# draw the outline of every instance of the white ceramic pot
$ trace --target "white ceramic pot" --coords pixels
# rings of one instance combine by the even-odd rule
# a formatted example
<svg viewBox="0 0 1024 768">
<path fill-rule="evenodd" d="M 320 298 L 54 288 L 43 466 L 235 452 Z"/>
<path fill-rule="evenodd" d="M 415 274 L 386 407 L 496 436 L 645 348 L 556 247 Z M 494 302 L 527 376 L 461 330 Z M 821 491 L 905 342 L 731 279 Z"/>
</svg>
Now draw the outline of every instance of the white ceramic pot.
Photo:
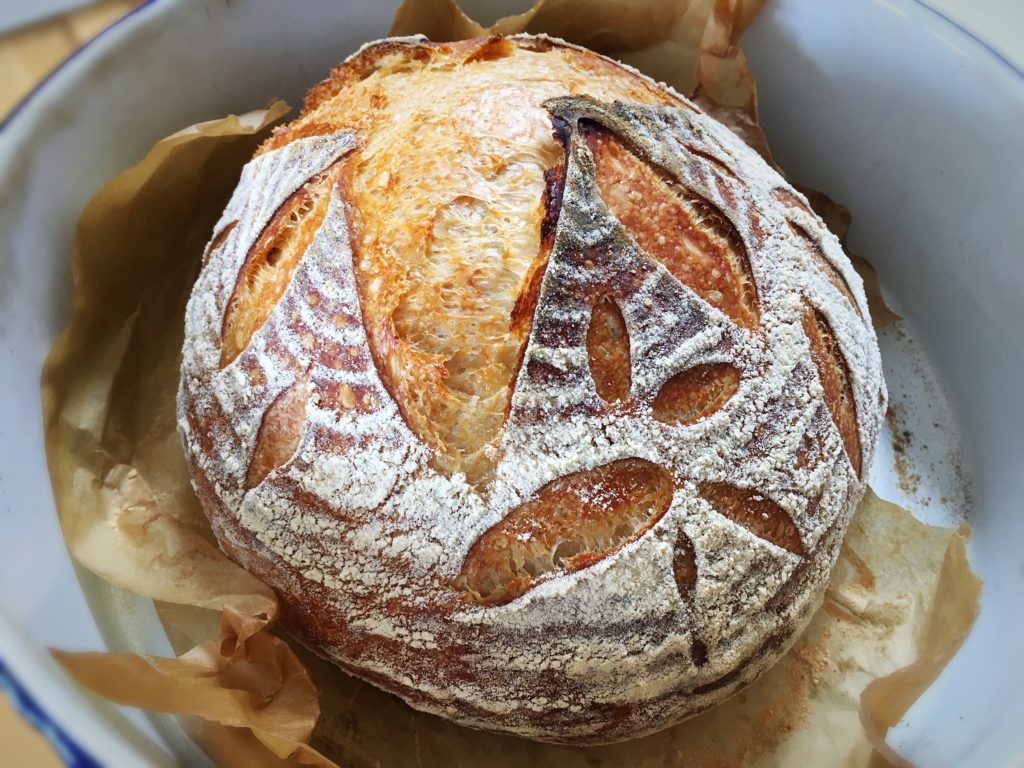
<svg viewBox="0 0 1024 768">
<path fill-rule="evenodd" d="M 744 41 L 760 87 L 763 120 L 777 157 L 793 178 L 827 191 L 855 211 L 851 250 L 869 255 L 916 342 L 883 333 L 883 354 L 893 400 L 904 405 L 922 444 L 908 458 L 924 478 L 916 499 L 896 486 L 882 450 L 871 478 L 880 493 L 940 519 L 955 516 L 964 505 L 975 530 L 971 556 L 985 583 L 980 619 L 960 653 L 891 737 L 908 758 L 927 766 L 1024 766 L 1024 483 L 1024 120 L 1024 76 L 975 39 L 915 0 L 773 0 Z M 0 657 L 41 712 L 97 763 L 108 766 L 202 764 L 204 759 L 168 719 L 119 710 L 76 689 L 50 660 L 44 648 L 169 650 L 156 628 L 152 608 L 73 567 L 59 534 L 44 461 L 38 382 L 43 357 L 66 320 L 69 294 L 68 253 L 76 217 L 103 180 L 139 159 L 152 142 L 186 124 L 262 105 L 275 94 L 297 105 L 306 89 L 361 43 L 385 35 L 393 8 L 375 0 L 308 0 L 287 6 L 275 0 L 153 0 L 100 37 L 56 73 L 12 116 L 0 134 L 0 561 Z M 959 462 L 970 481 L 969 504 L 951 469 Z M 506 0 L 483 5 L 506 12 L 521 4 Z"/>
</svg>

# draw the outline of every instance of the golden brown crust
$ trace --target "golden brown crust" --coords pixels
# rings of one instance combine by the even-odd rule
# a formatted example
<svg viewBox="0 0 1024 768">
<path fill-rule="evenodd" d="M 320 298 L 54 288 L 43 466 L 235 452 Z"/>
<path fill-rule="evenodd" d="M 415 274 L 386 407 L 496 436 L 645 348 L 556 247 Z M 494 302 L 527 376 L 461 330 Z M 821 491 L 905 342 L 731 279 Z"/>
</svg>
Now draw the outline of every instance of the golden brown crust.
<svg viewBox="0 0 1024 768">
<path fill-rule="evenodd" d="M 305 416 L 308 397 L 307 381 L 305 377 L 301 377 L 276 397 L 267 410 L 260 425 L 256 440 L 253 457 L 247 471 L 246 488 L 256 487 L 273 471 L 285 463 L 294 453 L 298 445 L 305 422 Z"/>
<path fill-rule="evenodd" d="M 595 161 L 597 182 L 605 204 L 618 221 L 625 227 L 643 250 L 662 263 L 677 278 L 713 306 L 721 310 L 743 328 L 754 328 L 758 321 L 756 290 L 742 242 L 731 223 L 707 201 L 679 187 L 669 176 L 639 159 L 619 141 L 604 131 L 590 127 L 586 132 L 587 143 Z"/>
<path fill-rule="evenodd" d="M 299 637 L 341 666 L 425 709 L 471 724 L 543 739 L 594 743 L 638 735 L 696 713 L 735 692 L 780 656 L 818 603 L 873 450 L 885 390 L 860 287 L 835 243 L 796 193 L 736 138 L 681 99 L 616 63 L 544 38 L 488 39 L 449 44 L 393 39 L 363 49 L 311 92 L 301 118 L 274 134 L 247 168 L 212 242 L 188 311 L 178 416 L 197 491 L 225 551 L 281 592 L 284 620 Z"/>
<path fill-rule="evenodd" d="M 626 459 L 561 477 L 539 490 L 531 500 L 514 509 L 476 541 L 465 559 L 457 584 L 476 602 L 498 604 L 509 602 L 553 575 L 577 571 L 595 563 L 644 533 L 667 511 L 672 499 L 673 479 L 666 470 L 653 463 L 638 459 Z"/>
<path fill-rule="evenodd" d="M 804 555 L 804 549 L 800 533 L 784 509 L 777 504 L 754 490 L 738 488 L 727 483 L 702 483 L 699 487 L 699 492 L 718 512 L 751 530 L 761 538 L 798 555 Z"/>
</svg>

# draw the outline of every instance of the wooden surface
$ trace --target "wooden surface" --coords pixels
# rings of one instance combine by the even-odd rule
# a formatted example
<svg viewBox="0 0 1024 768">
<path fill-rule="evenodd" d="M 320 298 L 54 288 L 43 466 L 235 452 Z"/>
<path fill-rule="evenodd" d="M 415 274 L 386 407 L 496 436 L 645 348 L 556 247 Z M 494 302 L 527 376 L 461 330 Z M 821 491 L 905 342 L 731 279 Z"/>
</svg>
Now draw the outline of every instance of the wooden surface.
<svg viewBox="0 0 1024 768">
<path fill-rule="evenodd" d="M 0 692 L 0 765 L 30 768 L 59 768 L 60 762 L 53 750 L 40 734 L 21 719 L 11 706 L 7 697 Z"/>
<path fill-rule="evenodd" d="M 138 4 L 141 0 L 106 0 L 95 4 L 14 32 L 0 38 L 0 106 L 0 116 L 6 115 L 23 97 L 34 86 L 65 58 L 83 43 Z"/>
</svg>

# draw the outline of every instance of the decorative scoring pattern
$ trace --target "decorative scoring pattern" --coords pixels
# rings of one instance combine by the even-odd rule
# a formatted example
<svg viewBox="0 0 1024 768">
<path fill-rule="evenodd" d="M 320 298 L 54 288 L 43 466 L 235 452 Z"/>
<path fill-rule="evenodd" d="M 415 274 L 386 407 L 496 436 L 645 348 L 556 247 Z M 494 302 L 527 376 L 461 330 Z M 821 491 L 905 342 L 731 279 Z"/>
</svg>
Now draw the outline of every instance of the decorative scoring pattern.
<svg viewBox="0 0 1024 768">
<path fill-rule="evenodd" d="M 525 338 L 499 437 L 485 449 L 494 468 L 483 486 L 437 464 L 435 450 L 401 415 L 410 393 L 386 388 L 360 311 L 369 286 L 358 281 L 352 205 L 344 180 L 361 151 L 354 131 L 297 135 L 251 161 L 226 212 L 189 305 L 178 418 L 199 493 L 224 549 L 282 593 L 285 618 L 294 632 L 345 667 L 423 708 L 465 723 L 543 739 L 598 742 L 639 735 L 701 711 L 748 683 L 782 654 L 818 604 L 872 456 L 885 398 L 877 349 L 859 282 L 836 243 L 795 192 L 729 131 L 687 105 L 610 104 L 578 96 L 543 103 L 564 152 L 541 181 L 540 247 L 508 320 Z M 457 55 L 463 66 L 491 66 L 511 49 L 480 51 L 408 40 L 367 48 L 353 59 L 353 70 L 379 72 L 374 57 L 397 55 L 407 69 Z M 556 50 L 594 57 L 555 41 L 529 37 L 522 46 L 532 56 Z M 240 292 L 249 291 L 255 309 L 235 321 Z"/>
</svg>

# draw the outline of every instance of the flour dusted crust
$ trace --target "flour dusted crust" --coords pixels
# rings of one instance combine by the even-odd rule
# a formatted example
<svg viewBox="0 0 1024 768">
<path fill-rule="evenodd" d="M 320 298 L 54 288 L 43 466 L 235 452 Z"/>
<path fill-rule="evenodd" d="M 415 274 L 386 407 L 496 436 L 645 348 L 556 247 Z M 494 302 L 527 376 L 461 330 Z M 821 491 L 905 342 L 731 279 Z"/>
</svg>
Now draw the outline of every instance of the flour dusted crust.
<svg viewBox="0 0 1024 768">
<path fill-rule="evenodd" d="M 729 131 L 677 95 L 619 64 L 553 39 L 524 36 L 435 45 L 414 37 L 365 46 L 311 92 L 301 118 L 277 132 L 248 165 L 216 230 L 189 304 L 179 400 L 179 425 L 199 495 L 224 551 L 280 592 L 285 624 L 312 648 L 416 707 L 474 726 L 560 742 L 600 743 L 641 735 L 693 715 L 730 696 L 779 659 L 817 608 L 872 457 L 887 395 L 861 283 L 835 240 L 797 192 Z"/>
</svg>

